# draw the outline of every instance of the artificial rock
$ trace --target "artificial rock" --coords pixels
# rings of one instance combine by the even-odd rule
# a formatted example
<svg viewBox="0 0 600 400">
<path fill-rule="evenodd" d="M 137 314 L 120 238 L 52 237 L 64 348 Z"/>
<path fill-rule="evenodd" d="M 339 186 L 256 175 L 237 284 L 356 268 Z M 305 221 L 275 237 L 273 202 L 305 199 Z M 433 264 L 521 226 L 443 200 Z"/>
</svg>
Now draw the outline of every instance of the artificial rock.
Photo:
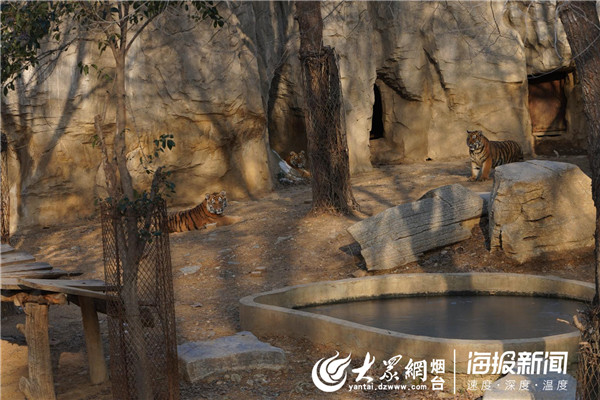
<svg viewBox="0 0 600 400">
<path fill-rule="evenodd" d="M 555 253 L 592 249 L 594 245 L 595 211 L 591 191 L 591 179 L 575 165 L 567 163 L 538 160 L 525 161 L 496 167 L 490 204 L 489 217 L 491 251 L 501 250 L 509 257 L 521 263 L 544 256 L 550 256 Z"/>
</svg>

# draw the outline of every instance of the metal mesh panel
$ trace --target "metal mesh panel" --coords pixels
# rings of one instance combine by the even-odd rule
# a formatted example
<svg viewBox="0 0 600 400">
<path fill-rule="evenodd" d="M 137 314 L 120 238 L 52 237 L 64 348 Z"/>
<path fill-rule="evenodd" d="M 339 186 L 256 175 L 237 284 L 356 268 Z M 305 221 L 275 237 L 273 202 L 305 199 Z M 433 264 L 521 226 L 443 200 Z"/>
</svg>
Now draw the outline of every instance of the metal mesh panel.
<svg viewBox="0 0 600 400">
<path fill-rule="evenodd" d="M 163 201 L 148 215 L 135 215 L 136 228 L 128 230 L 127 219 L 113 207 L 102 206 L 102 231 L 105 273 L 109 299 L 107 303 L 108 325 L 110 345 L 110 366 L 113 395 L 114 399 L 179 399 L 179 379 L 177 357 L 172 275 L 166 207 Z M 150 235 L 139 235 L 147 231 Z M 148 221 L 150 226 L 144 226 Z"/>
<path fill-rule="evenodd" d="M 581 326 L 578 327 L 582 333 L 580 344 L 577 377 L 578 382 L 577 389 L 577 400 L 600 400 L 600 307 L 596 306 L 591 306 L 580 312 L 581 320 Z"/>
<path fill-rule="evenodd" d="M 10 235 L 10 201 L 9 192 L 8 169 L 8 142 L 5 134 L 1 133 L 0 154 L 0 189 L 1 193 L 0 198 L 1 198 L 0 209 L 0 237 L 1 243 L 8 243 Z"/>
<path fill-rule="evenodd" d="M 313 210 L 345 214 L 359 207 L 354 198 L 350 184 L 349 159 L 344 122 L 343 101 L 337 59 L 333 48 L 323 46 L 319 54 L 301 53 L 302 73 L 305 101 L 305 114 L 307 137 L 307 147 L 312 177 Z"/>
</svg>

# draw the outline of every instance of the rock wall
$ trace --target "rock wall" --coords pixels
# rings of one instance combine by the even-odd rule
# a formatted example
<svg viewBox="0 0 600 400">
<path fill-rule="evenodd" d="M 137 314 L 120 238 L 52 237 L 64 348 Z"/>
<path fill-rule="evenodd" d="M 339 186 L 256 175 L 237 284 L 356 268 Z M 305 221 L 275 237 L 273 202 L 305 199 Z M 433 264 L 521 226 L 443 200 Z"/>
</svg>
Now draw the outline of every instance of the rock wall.
<svg viewBox="0 0 600 400">
<path fill-rule="evenodd" d="M 555 26 L 554 3 L 543 2 L 323 2 L 322 11 L 324 22 L 324 44 L 335 47 L 339 60 L 352 174 L 370 170 L 372 153 L 376 153 L 380 162 L 393 162 L 468 157 L 464 141 L 466 128 L 483 129 L 491 139 L 516 139 L 530 152 L 533 142 L 527 103 L 527 76 L 570 67 L 570 55 L 561 26 Z M 299 36 L 292 2 L 226 2 L 219 6 L 227 24 L 216 30 L 206 23 L 194 24 L 185 16 L 169 14 L 150 25 L 129 53 L 127 78 L 130 139 L 130 167 L 139 186 L 149 183 L 138 162 L 141 151 L 148 151 L 153 139 L 163 133 L 175 134 L 176 150 L 162 158 L 177 186 L 174 206 L 189 206 L 201 200 L 206 192 L 224 188 L 233 198 L 254 197 L 272 189 L 274 180 L 269 170 L 269 146 L 284 155 L 292 150 L 301 150 L 306 142 L 298 51 Z M 15 206 L 13 227 L 58 224 L 94 214 L 93 198 L 101 193 L 103 179 L 98 150 L 90 147 L 94 115 L 104 110 L 110 83 L 78 72 L 77 62 L 96 63 L 110 72 L 113 64 L 109 53 L 99 56 L 94 44 L 76 44 L 58 60 L 19 81 L 19 90 L 2 99 L 2 127 L 12 141 L 12 192 Z M 382 97 L 384 137 L 376 142 L 368 140 L 372 122 L 375 83 L 379 87 Z M 581 108 L 573 101 L 567 119 L 580 122 Z M 114 108 L 106 107 L 106 121 L 114 120 Z M 571 92 L 576 96 L 577 86 L 572 84 Z"/>
</svg>

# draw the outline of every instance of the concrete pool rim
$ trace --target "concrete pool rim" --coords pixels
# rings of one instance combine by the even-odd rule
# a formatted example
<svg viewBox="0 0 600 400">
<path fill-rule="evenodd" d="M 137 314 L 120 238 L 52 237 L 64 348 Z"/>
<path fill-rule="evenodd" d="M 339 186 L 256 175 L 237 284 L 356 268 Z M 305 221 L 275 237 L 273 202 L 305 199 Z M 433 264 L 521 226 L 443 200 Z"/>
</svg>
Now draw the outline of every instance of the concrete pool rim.
<svg viewBox="0 0 600 400">
<path fill-rule="evenodd" d="M 469 351 L 492 352 L 519 351 L 568 351 L 572 361 L 575 357 L 579 340 L 579 332 L 524 339 L 486 340 L 451 339 L 407 334 L 368 326 L 348 321 L 295 309 L 306 306 L 339 302 L 346 302 L 378 298 L 467 294 L 490 295 L 515 295 L 553 297 L 584 301 L 591 301 L 594 295 L 594 285 L 590 283 L 548 276 L 508 273 L 475 273 L 443 273 L 395 274 L 310 283 L 286 287 L 244 297 L 240 301 L 240 320 L 242 329 L 264 336 L 289 336 L 308 339 L 316 343 L 328 344 L 342 352 L 364 353 L 369 352 L 379 357 L 389 357 L 400 354 L 420 359 L 443 358 L 450 360 L 455 359 L 455 372 L 466 372 Z"/>
</svg>

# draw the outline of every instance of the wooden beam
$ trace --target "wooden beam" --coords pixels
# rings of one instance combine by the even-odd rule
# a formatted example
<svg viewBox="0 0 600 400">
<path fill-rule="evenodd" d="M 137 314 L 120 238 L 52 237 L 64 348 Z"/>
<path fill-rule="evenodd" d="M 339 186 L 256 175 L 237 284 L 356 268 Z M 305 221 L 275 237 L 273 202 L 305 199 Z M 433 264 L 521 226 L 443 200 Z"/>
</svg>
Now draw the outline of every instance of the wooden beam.
<svg viewBox="0 0 600 400">
<path fill-rule="evenodd" d="M 32 302 L 48 305 L 52 304 L 59 305 L 65 304 L 67 300 L 66 294 L 62 293 L 33 294 L 27 292 L 20 292 L 11 296 L 0 294 L 0 300 L 3 302 L 12 302 L 18 306 L 22 306 L 27 303 Z"/>
<path fill-rule="evenodd" d="M 56 398 L 54 389 L 52 368 L 49 343 L 48 330 L 48 305 L 29 302 L 25 304 L 26 323 L 25 326 L 25 334 L 28 347 L 28 366 L 29 378 L 21 377 L 19 384 L 20 389 L 28 400 L 55 400 Z"/>
<path fill-rule="evenodd" d="M 68 279 L 27 279 L 28 282 L 33 283 L 39 285 L 50 285 L 57 288 L 67 286 L 75 288 L 79 288 L 97 291 L 105 291 L 107 286 L 103 280 L 95 279 L 86 279 L 82 280 Z"/>
<path fill-rule="evenodd" d="M 24 271 L 45 270 L 49 270 L 53 268 L 50 264 L 42 262 L 36 262 L 32 263 L 20 264 L 6 266 L 4 265 L 0 266 L 0 272 L 2 275 L 10 273 Z"/>
<path fill-rule="evenodd" d="M 0 255 L 0 265 L 4 266 L 23 263 L 29 263 L 35 261 L 35 257 L 34 257 L 28 253 L 24 252 L 11 252 L 9 253 Z"/>
<path fill-rule="evenodd" d="M 0 277 L 0 289 L 3 290 L 21 290 L 24 288 L 18 283 L 17 278 L 8 278 L 1 276 Z"/>
<path fill-rule="evenodd" d="M 60 269 L 55 268 L 50 270 L 34 271 L 20 271 L 8 273 L 3 273 L 2 276 L 8 278 L 25 278 L 44 279 L 59 278 L 67 276 L 72 276 L 81 275 L 81 272 L 70 272 Z"/>
<path fill-rule="evenodd" d="M 70 294 L 71 295 L 84 296 L 101 299 L 107 299 L 107 297 L 104 293 L 87 289 L 80 287 L 75 287 L 70 280 L 52 280 L 17 278 L 18 284 L 28 287 L 41 290 Z"/>
<path fill-rule="evenodd" d="M 47 291 L 57 291 L 58 285 L 68 286 L 74 288 L 81 288 L 96 291 L 106 291 L 106 285 L 104 281 L 92 279 L 85 280 L 55 279 L 30 279 L 26 278 L 30 283 L 34 283 L 40 285 L 47 285 L 52 288 Z M 3 290 L 26 290 L 29 286 L 19 283 L 18 278 L 7 278 L 2 276 L 0 280 L 0 288 Z"/>
<path fill-rule="evenodd" d="M 15 249 L 11 246 L 8 244 L 3 243 L 3 244 L 0 245 L 0 254 L 3 254 L 13 252 Z"/>
<path fill-rule="evenodd" d="M 86 296 L 78 296 L 79 303 L 81 310 L 88 360 L 90 378 L 91 384 L 98 384 L 104 382 L 107 378 L 107 371 L 99 325 L 97 313 L 94 304 L 94 299 Z"/>
</svg>

